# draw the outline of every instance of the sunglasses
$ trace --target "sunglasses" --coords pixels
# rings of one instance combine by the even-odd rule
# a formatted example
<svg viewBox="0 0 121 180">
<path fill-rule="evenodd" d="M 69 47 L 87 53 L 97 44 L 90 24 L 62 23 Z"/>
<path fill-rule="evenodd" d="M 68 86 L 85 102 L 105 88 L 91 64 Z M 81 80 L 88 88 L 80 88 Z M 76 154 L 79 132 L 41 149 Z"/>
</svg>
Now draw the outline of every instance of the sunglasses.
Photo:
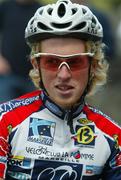
<svg viewBox="0 0 121 180">
<path fill-rule="evenodd" d="M 33 55 L 33 58 L 37 58 L 36 59 L 40 64 L 41 68 L 46 69 L 52 71 L 57 71 L 64 65 L 66 65 L 68 69 L 70 69 L 72 71 L 77 71 L 87 68 L 89 66 L 90 60 L 91 58 L 88 57 L 93 57 L 94 55 L 94 53 L 83 53 L 68 55 L 62 55 L 46 53 L 38 53 Z"/>
</svg>

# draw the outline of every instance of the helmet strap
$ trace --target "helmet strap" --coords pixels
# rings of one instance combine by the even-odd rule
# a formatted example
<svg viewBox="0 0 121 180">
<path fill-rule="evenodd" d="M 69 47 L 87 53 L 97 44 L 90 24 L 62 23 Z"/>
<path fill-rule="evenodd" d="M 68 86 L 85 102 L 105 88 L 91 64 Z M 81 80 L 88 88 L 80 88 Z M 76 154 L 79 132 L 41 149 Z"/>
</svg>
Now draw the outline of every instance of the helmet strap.
<svg viewBox="0 0 121 180">
<path fill-rule="evenodd" d="M 92 62 L 91 64 L 92 60 L 92 57 L 88 57 L 90 58 L 90 61 L 88 62 L 90 62 L 88 74 L 88 81 L 84 91 L 79 100 L 79 102 L 83 103 L 85 99 L 85 97 L 89 91 L 92 80 L 90 77 L 91 72 L 91 68 Z"/>
</svg>

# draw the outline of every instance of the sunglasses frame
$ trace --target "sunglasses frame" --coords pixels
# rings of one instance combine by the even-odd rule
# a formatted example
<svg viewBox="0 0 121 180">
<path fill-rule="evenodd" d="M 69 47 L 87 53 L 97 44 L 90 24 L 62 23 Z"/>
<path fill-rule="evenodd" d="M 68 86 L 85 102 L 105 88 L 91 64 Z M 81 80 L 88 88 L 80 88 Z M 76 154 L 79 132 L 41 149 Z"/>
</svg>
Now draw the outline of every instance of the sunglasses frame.
<svg viewBox="0 0 121 180">
<path fill-rule="evenodd" d="M 38 53 L 33 55 L 32 58 L 34 58 L 40 61 L 37 62 L 41 61 L 37 58 L 40 58 L 42 56 L 52 56 L 62 59 L 66 58 L 64 59 L 68 59 L 72 57 L 73 57 L 73 58 L 77 56 L 84 56 L 93 57 L 94 55 L 94 53 L 86 52 L 88 53 L 80 53 L 68 55 L 64 55 L 49 53 Z M 68 69 L 70 69 L 72 71 L 73 71 L 72 68 L 70 68 L 70 66 L 67 62 L 64 62 L 60 63 L 60 65 L 58 67 L 58 71 L 62 66 L 62 65 L 66 65 Z M 76 71 L 78 71 L 77 69 Z"/>
<path fill-rule="evenodd" d="M 33 55 L 32 54 L 32 58 L 38 58 L 42 55 L 43 56 L 50 55 L 51 56 L 55 56 L 59 58 L 68 58 L 77 56 L 82 55 L 83 56 L 88 55 L 86 56 L 93 57 L 94 55 L 94 53 L 86 52 L 88 53 L 80 53 L 67 55 L 63 55 L 51 53 L 39 53 L 41 52 L 37 53 Z"/>
</svg>

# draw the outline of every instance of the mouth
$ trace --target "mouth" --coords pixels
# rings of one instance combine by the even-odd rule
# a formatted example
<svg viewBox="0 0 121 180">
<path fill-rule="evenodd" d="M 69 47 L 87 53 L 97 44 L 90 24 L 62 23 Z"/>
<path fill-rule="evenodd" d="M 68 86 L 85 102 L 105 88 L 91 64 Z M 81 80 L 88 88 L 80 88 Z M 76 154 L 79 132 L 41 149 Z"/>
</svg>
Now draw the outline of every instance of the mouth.
<svg viewBox="0 0 121 180">
<path fill-rule="evenodd" d="M 72 91 L 72 90 L 75 88 L 69 85 L 57 85 L 56 87 L 57 91 L 60 91 L 58 92 L 64 95 L 69 95 Z"/>
</svg>

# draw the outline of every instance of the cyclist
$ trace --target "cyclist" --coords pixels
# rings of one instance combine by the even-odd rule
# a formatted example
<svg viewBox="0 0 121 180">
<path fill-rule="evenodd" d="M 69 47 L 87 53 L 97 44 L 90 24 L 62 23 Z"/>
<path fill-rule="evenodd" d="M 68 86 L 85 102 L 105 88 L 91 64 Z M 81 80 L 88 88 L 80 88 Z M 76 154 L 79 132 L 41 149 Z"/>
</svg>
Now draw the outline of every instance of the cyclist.
<svg viewBox="0 0 121 180">
<path fill-rule="evenodd" d="M 107 116 L 100 111 L 88 105 L 85 101 L 85 97 L 92 94 L 102 85 L 106 83 L 107 76 L 108 64 L 105 59 L 103 50 L 104 46 L 102 42 L 103 34 L 103 30 L 101 25 L 98 20 L 88 7 L 73 3 L 69 0 L 58 0 L 55 4 L 47 5 L 39 8 L 29 22 L 25 32 L 25 37 L 31 48 L 31 52 L 30 59 L 34 69 L 29 72 L 34 84 L 40 89 L 5 103 L 0 106 L 1 117 L 0 124 L 0 175 L 1 179 L 27 179 L 38 180 L 42 179 L 53 180 L 57 179 L 86 180 L 97 180 L 101 179 L 110 180 L 117 180 L 121 179 L 121 155 L 120 151 L 121 141 L 121 128 Z"/>
</svg>

